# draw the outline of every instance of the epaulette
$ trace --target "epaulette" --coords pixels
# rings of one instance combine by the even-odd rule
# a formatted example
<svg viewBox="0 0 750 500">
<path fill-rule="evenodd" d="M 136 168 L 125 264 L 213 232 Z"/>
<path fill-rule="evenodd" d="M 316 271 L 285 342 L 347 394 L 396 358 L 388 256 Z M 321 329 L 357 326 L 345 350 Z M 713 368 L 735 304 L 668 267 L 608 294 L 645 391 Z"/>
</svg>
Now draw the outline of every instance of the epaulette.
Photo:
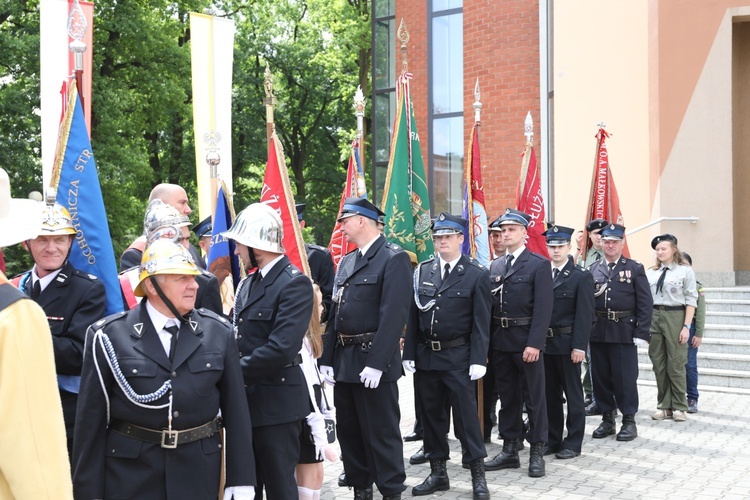
<svg viewBox="0 0 750 500">
<path fill-rule="evenodd" d="M 215 277 L 215 275 L 209 271 L 205 269 L 203 269 L 201 270 L 203 275 L 208 277 L 210 278 Z"/>
<path fill-rule="evenodd" d="M 98 277 L 92 274 L 76 269 L 74 269 L 72 274 L 75 276 L 80 277 L 92 282 L 98 281 Z"/>
<path fill-rule="evenodd" d="M 112 323 L 125 317 L 128 312 L 122 311 L 124 312 L 115 313 L 108 316 L 95 322 L 91 327 L 96 330 L 103 328 L 106 324 Z"/>
<path fill-rule="evenodd" d="M 291 263 L 284 268 L 284 270 L 288 275 L 292 277 L 296 277 L 298 275 L 303 273 Z"/>
<path fill-rule="evenodd" d="M 483 270 L 487 268 L 476 259 L 471 257 L 468 257 L 468 259 L 469 263 L 478 268 Z"/>
<path fill-rule="evenodd" d="M 394 243 L 388 242 L 386 242 L 386 247 L 394 251 L 395 252 L 402 251 L 402 248 L 398 245 Z"/>
<path fill-rule="evenodd" d="M 196 313 L 203 317 L 218 321 L 224 324 L 229 324 L 229 321 L 225 317 L 218 314 L 208 309 L 204 308 L 195 309 Z"/>
</svg>

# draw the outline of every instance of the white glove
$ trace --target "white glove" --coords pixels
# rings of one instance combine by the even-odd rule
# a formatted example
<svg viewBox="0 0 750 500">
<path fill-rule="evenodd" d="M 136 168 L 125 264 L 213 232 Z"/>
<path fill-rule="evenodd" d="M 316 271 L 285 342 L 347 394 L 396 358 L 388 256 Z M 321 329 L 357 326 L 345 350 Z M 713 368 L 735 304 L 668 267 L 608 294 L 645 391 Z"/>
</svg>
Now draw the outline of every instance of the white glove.
<svg viewBox="0 0 750 500">
<path fill-rule="evenodd" d="M 404 360 L 402 361 L 402 365 L 403 367 L 405 372 L 411 373 L 415 373 L 416 369 L 415 368 L 415 361 L 413 360 Z"/>
<path fill-rule="evenodd" d="M 321 365 L 319 368 L 320 372 L 323 376 L 325 382 L 331 386 L 335 386 L 334 372 L 333 368 L 329 366 Z"/>
<path fill-rule="evenodd" d="M 383 372 L 380 370 L 369 367 L 365 367 L 360 374 L 360 381 L 364 384 L 366 388 L 376 389 L 379 385 L 380 379 Z"/>
<path fill-rule="evenodd" d="M 326 408 L 322 405 L 321 406 L 320 411 L 325 419 L 328 419 L 333 420 L 334 424 L 337 420 L 336 419 L 336 408 L 333 406 Z"/>
<path fill-rule="evenodd" d="M 223 500 L 254 500 L 255 496 L 255 486 L 234 486 L 225 488 Z"/>
<path fill-rule="evenodd" d="M 639 347 L 648 345 L 648 342 L 645 340 L 641 338 L 634 337 L 633 340 L 633 344 Z"/>
<path fill-rule="evenodd" d="M 317 459 L 324 459 L 324 450 L 328 443 L 327 440 L 327 436 L 325 428 L 325 421 L 323 415 L 318 412 L 311 412 L 306 418 L 307 424 L 310 426 L 315 447 Z"/>
<path fill-rule="evenodd" d="M 469 372 L 470 380 L 474 381 L 479 379 L 483 377 L 486 373 L 487 369 L 485 366 L 473 364 L 469 368 Z"/>
</svg>

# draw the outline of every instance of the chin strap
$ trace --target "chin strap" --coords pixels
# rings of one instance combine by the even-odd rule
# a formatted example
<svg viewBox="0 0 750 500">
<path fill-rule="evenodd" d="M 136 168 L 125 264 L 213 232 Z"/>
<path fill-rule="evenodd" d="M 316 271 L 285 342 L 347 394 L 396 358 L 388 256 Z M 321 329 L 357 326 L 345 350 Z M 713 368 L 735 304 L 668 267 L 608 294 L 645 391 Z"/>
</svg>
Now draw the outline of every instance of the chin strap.
<svg viewBox="0 0 750 500">
<path fill-rule="evenodd" d="M 190 312 L 186 313 L 185 315 L 181 315 L 173 304 L 166 296 L 162 290 L 154 276 L 148 276 L 155 289 L 157 294 L 159 297 L 174 315 L 177 320 L 184 324 L 188 324 L 190 319 Z"/>
</svg>

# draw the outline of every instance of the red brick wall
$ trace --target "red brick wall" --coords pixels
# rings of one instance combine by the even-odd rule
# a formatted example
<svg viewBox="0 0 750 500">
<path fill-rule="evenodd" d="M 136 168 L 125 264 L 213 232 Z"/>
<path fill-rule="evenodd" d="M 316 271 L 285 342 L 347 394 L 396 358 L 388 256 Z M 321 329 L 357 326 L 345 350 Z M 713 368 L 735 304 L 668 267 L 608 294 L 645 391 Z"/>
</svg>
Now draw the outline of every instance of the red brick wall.
<svg viewBox="0 0 750 500">
<path fill-rule="evenodd" d="M 479 77 L 482 106 L 480 136 L 484 186 L 488 215 L 493 218 L 508 206 L 513 206 L 525 140 L 523 125 L 526 114 L 530 110 L 535 124 L 534 145 L 540 158 L 540 144 L 539 7 L 538 0 L 463 0 L 464 42 L 464 114 L 465 142 L 467 142 L 474 119 L 474 84 Z M 425 164 L 428 150 L 427 124 L 427 63 L 428 47 L 427 36 L 428 8 L 426 0 L 396 0 L 396 24 L 403 18 L 410 34 L 408 55 L 409 69 L 414 75 L 412 83 L 412 94 Z M 400 54 L 397 59 L 397 68 L 401 67 Z"/>
</svg>

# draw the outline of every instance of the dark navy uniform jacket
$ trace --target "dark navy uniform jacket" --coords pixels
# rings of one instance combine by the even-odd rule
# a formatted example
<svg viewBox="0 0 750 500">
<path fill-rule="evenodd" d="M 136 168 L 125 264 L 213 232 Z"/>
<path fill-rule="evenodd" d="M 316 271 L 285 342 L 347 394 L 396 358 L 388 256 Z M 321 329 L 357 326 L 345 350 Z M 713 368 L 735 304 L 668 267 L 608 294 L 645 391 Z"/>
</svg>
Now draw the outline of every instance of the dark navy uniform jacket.
<svg viewBox="0 0 750 500">
<path fill-rule="evenodd" d="M 109 337 L 122 373 L 135 392 L 142 395 L 154 392 L 171 379 L 173 400 L 172 428 L 178 430 L 190 429 L 212 421 L 220 410 L 226 429 L 226 486 L 255 485 L 255 467 L 252 450 L 251 425 L 238 358 L 237 349 L 228 320 L 204 309 L 193 311 L 190 323 L 181 325 L 173 363 L 170 361 L 149 317 L 145 300 L 131 311 L 110 316 L 92 325 L 87 334 L 81 389 L 79 397 L 73 455 L 74 493 L 78 499 L 125 498 L 153 499 L 176 498 L 217 499 L 222 448 L 219 433 L 169 450 L 108 429 L 107 417 L 151 429 L 167 429 L 169 408 L 143 408 L 128 400 L 115 380 L 101 345 L 94 341 L 94 332 L 101 330 Z M 148 405 L 168 404 L 168 394 Z M 108 394 L 106 400 L 101 383 Z"/>
<path fill-rule="evenodd" d="M 574 264 L 573 259 L 569 256 L 568 261 L 553 282 L 554 301 L 550 323 L 550 328 L 573 327 L 573 333 L 557 335 L 547 339 L 545 353 L 555 355 L 569 355 L 572 349 L 586 351 L 594 319 L 594 283 L 591 274 L 587 271 Z"/>
<path fill-rule="evenodd" d="M 64 375 L 80 375 L 83 359 L 83 348 L 87 327 L 105 315 L 106 295 L 103 283 L 95 276 L 75 269 L 70 262 L 66 261 L 56 278 L 44 289 L 36 300 L 47 316 L 51 332 L 57 373 Z M 30 295 L 32 285 L 31 270 L 19 277 L 25 292 Z"/>
<path fill-rule="evenodd" d="M 290 263 L 288 257 L 283 256 L 257 285 L 252 285 L 255 275 L 246 280 L 239 292 L 236 305 L 237 344 L 239 349 L 248 402 L 254 426 L 276 425 L 302 420 L 310 413 L 309 396 L 304 374 L 298 363 L 294 364 L 301 347 L 313 310 L 313 293 L 310 279 Z"/>
<path fill-rule="evenodd" d="M 595 291 L 598 295 L 595 300 L 596 311 L 632 311 L 632 315 L 620 318 L 616 322 L 597 315 L 590 339 L 593 342 L 620 343 L 632 343 L 634 337 L 650 341 L 650 327 L 653 310 L 653 301 L 648 280 L 643 265 L 631 259 L 621 257 L 616 263 L 614 268 L 611 272 L 605 259 L 601 259 L 588 267 L 595 281 Z"/>
<path fill-rule="evenodd" d="M 509 272 L 505 273 L 505 258 L 498 258 L 490 264 L 490 287 L 494 292 L 492 306 L 492 326 L 493 336 L 492 343 L 495 350 L 509 352 L 523 352 L 527 345 L 543 351 L 551 318 L 553 300 L 551 270 L 549 260 L 526 249 L 515 260 Z M 530 325 L 505 328 L 500 327 L 500 320 L 502 318 L 532 318 Z M 502 284 L 502 290 L 497 289 Z"/>
<path fill-rule="evenodd" d="M 340 297 L 334 297 L 334 304 L 328 319 L 327 330 L 324 340 L 324 352 L 318 364 L 333 367 L 336 380 L 347 383 L 360 383 L 359 374 L 366 366 L 383 371 L 381 382 L 394 382 L 402 375 L 399 344 L 408 318 L 409 305 L 412 297 L 412 271 L 410 257 L 399 246 L 387 242 L 381 234 L 374 242 L 365 255 L 357 261 L 358 250 L 349 253 L 341 260 L 335 282 L 336 291 L 340 291 Z M 375 332 L 375 336 L 370 344 L 342 346 L 338 343 L 337 334 L 354 335 Z"/>
<path fill-rule="evenodd" d="M 403 357 L 407 360 L 415 360 L 416 368 L 423 370 L 451 370 L 468 368 L 472 364 L 486 366 L 491 312 L 489 286 L 489 271 L 469 256 L 462 255 L 448 277 L 447 281 L 443 282 L 439 259 L 434 258 L 419 264 L 418 280 L 415 284 L 421 305 L 427 305 L 431 300 L 435 300 L 434 306 L 426 311 L 421 311 L 412 296 Z M 465 337 L 467 344 L 435 351 L 423 341 L 450 341 Z"/>
</svg>

